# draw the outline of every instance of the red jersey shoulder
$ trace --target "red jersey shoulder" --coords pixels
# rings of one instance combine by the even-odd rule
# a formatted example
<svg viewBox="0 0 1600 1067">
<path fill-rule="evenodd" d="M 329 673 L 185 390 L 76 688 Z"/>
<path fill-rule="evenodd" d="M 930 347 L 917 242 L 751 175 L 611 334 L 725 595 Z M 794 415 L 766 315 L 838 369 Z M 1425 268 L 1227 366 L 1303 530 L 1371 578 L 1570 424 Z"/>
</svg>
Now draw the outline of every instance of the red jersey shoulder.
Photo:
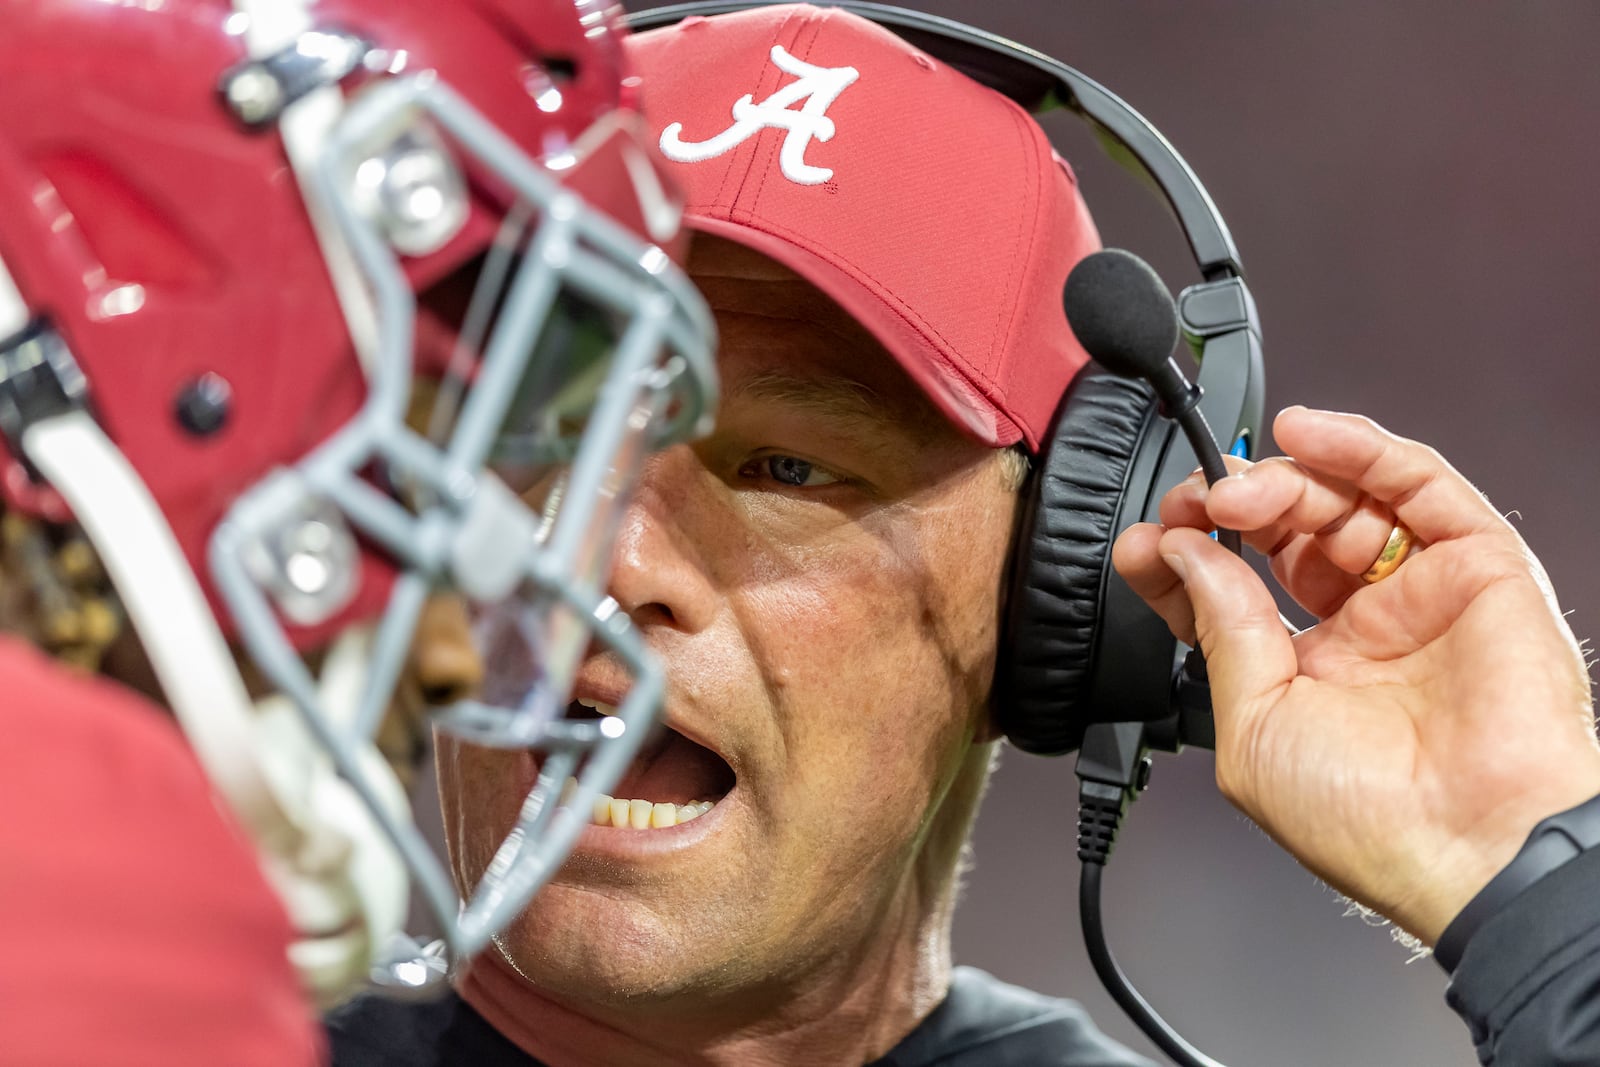
<svg viewBox="0 0 1600 1067">
<path fill-rule="evenodd" d="M 116 752 L 153 760 L 171 771 L 183 765 L 183 778 L 200 771 L 174 723 L 163 711 L 133 691 L 109 680 L 74 673 L 18 639 L 0 635 L 0 726 L 9 737 L 25 736 L 54 744 L 69 743 L 84 745 L 106 757 Z M 7 762 L 26 759 L 27 747 L 5 749 Z"/>
<path fill-rule="evenodd" d="M 12 1063 L 314 1064 L 320 1055 L 320 1037 L 287 957 L 289 922 L 257 866 L 253 847 L 222 813 L 202 770 L 177 729 L 161 709 L 111 681 L 74 675 L 14 639 L 0 637 L 0 805 L 9 815 L 0 821 L 0 939 L 28 963 L 0 974 L 0 1043 Z"/>
</svg>

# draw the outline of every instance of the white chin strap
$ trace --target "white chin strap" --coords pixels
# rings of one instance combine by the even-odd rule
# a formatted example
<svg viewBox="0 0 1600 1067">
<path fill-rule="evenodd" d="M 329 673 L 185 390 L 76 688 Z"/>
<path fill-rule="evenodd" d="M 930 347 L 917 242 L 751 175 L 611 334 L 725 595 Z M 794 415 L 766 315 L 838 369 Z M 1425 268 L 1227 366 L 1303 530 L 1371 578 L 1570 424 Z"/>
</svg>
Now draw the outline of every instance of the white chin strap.
<svg viewBox="0 0 1600 1067">
<path fill-rule="evenodd" d="M 87 413 L 75 412 L 40 421 L 25 429 L 21 442 L 28 458 L 66 501 L 102 559 L 174 713 L 216 788 L 259 846 L 264 871 L 284 901 L 300 937 L 290 953 L 310 991 L 321 1004 L 333 1003 L 366 983 L 372 958 L 402 926 L 408 897 L 407 869 L 352 789 L 336 775 L 295 708 L 270 700 L 257 712 L 208 603 L 169 526 L 138 474 Z M 334 668 L 323 677 L 329 698 L 361 673 L 359 638 L 333 651 Z M 388 802 L 409 818 L 403 791 L 379 753 L 367 742 L 362 760 Z"/>
<path fill-rule="evenodd" d="M 20 333 L 27 326 L 29 319 L 29 312 L 4 262 L 0 260 L 0 342 Z"/>
</svg>

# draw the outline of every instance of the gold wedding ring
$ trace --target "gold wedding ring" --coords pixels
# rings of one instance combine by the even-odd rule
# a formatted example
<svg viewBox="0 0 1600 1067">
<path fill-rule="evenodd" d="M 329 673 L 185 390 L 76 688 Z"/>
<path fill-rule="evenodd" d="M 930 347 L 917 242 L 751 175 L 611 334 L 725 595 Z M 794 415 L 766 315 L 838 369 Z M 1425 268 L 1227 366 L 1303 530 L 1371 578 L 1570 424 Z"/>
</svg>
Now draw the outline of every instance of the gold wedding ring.
<svg viewBox="0 0 1600 1067">
<path fill-rule="evenodd" d="M 1363 582 L 1372 584 L 1380 581 L 1394 573 L 1403 563 L 1414 544 L 1414 536 L 1411 530 L 1402 523 L 1396 522 L 1391 531 L 1386 543 L 1374 562 L 1361 577 Z"/>
</svg>

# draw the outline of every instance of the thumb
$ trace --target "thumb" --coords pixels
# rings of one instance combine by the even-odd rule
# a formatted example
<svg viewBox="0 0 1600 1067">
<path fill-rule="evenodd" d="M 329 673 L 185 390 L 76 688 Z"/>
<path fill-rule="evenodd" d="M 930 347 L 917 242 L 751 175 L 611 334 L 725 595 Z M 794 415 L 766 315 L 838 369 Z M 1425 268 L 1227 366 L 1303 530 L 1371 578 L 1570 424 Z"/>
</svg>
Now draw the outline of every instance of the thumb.
<svg viewBox="0 0 1600 1067">
<path fill-rule="evenodd" d="M 1158 546 L 1161 556 L 1183 582 L 1194 611 L 1198 642 L 1207 662 L 1219 747 L 1230 737 L 1251 729 L 1248 721 L 1271 707 L 1299 672 L 1295 646 L 1280 617 L 1274 598 L 1260 577 L 1244 561 L 1198 530 L 1176 527 L 1164 533 Z"/>
</svg>

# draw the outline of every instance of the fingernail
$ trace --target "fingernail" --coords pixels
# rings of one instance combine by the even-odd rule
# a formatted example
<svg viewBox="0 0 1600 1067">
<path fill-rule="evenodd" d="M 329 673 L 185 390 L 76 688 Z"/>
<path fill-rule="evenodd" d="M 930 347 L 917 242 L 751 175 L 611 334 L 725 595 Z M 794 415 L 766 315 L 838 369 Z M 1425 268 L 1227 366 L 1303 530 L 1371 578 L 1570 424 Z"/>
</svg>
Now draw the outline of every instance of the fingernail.
<svg viewBox="0 0 1600 1067">
<path fill-rule="evenodd" d="M 1165 563 L 1176 573 L 1180 580 L 1187 584 L 1187 577 L 1186 564 L 1181 556 L 1174 554 L 1163 554 L 1162 557 Z"/>
</svg>

